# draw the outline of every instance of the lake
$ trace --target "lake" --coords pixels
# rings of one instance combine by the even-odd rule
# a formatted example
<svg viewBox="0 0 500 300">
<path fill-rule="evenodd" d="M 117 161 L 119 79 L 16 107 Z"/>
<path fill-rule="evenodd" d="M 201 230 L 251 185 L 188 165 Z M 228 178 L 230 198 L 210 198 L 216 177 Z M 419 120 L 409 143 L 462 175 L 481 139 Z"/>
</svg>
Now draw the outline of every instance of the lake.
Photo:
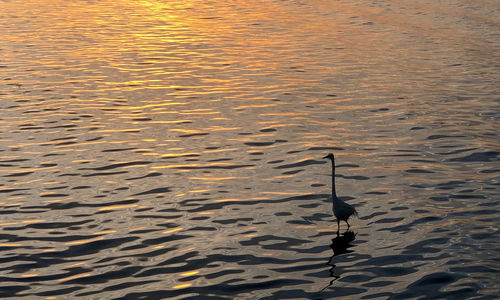
<svg viewBox="0 0 500 300">
<path fill-rule="evenodd" d="M 0 298 L 40 299 L 496 299 L 500 291 L 499 171 L 500 2 L 491 0 L 396 1 L 310 0 L 255 0 L 31 1 L 3 0 L 0 5 Z M 360 218 L 350 219 L 350 230 L 343 221 L 339 235 L 330 199 L 331 167 L 323 157 L 335 153 L 337 196 L 357 209 Z"/>
</svg>

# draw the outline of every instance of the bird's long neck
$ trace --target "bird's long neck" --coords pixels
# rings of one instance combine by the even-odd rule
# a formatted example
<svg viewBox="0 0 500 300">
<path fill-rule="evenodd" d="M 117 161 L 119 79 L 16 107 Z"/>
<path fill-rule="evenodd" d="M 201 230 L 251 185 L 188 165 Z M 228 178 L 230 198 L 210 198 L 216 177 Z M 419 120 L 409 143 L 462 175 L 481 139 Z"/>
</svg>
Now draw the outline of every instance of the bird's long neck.
<svg viewBox="0 0 500 300">
<path fill-rule="evenodd" d="M 332 158 L 332 196 L 334 199 L 337 198 L 335 184 L 335 162 Z"/>
</svg>

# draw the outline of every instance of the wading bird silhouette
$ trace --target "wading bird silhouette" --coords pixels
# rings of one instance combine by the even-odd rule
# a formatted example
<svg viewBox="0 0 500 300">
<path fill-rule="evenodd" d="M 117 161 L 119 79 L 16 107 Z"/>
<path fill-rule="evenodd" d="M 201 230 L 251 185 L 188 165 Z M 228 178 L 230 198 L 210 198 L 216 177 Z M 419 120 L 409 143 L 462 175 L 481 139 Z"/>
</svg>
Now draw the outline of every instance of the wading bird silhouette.
<svg viewBox="0 0 500 300">
<path fill-rule="evenodd" d="M 336 193 L 335 182 L 335 159 L 333 153 L 331 153 L 324 157 L 324 159 L 330 159 L 332 163 L 332 195 L 333 213 L 336 217 L 338 226 L 337 235 L 339 235 L 340 227 L 340 222 L 341 220 L 346 222 L 349 230 L 350 224 L 349 226 L 348 220 L 352 215 L 356 216 L 358 215 L 356 209 L 352 206 L 346 203 L 337 197 Z"/>
</svg>

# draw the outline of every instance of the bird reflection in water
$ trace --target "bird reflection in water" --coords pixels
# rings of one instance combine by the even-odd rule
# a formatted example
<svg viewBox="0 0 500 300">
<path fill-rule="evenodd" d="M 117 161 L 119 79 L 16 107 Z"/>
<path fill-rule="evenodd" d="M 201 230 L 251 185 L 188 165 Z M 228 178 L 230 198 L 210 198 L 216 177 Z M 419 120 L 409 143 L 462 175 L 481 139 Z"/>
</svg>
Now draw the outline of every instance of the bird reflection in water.
<svg viewBox="0 0 500 300">
<path fill-rule="evenodd" d="M 330 245 L 331 250 L 332 248 L 333 254 L 327 263 L 331 268 L 329 269 L 330 275 L 333 278 L 327 286 L 320 291 L 323 291 L 332 286 L 334 281 L 341 277 L 339 276 L 341 275 L 335 274 L 335 269 L 336 265 L 333 262 L 334 257 L 339 255 L 354 252 L 348 249 L 354 246 L 349 243 L 355 240 L 356 234 L 352 231 L 348 230 L 341 235 L 337 235 L 336 237 L 332 239 L 332 243 Z"/>
</svg>

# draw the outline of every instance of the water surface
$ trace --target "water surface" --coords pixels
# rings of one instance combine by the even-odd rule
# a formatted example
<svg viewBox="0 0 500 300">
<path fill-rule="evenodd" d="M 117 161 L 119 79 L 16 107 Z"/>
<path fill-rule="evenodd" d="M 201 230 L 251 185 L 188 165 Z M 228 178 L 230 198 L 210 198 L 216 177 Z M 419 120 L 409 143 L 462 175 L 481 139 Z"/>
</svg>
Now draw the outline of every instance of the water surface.
<svg viewBox="0 0 500 300">
<path fill-rule="evenodd" d="M 324 299 L 495 298 L 499 293 L 498 178 L 499 167 L 499 5 L 497 1 L 330 1 L 200 1 L 9 1 L 0 2 L 0 294 L 1 298 L 199 299 Z M 337 192 L 342 199 L 356 207 L 361 217 L 350 222 L 352 231 L 338 236 L 328 197 L 330 189 L 330 166 L 321 158 L 330 152 L 337 154 Z"/>
</svg>

